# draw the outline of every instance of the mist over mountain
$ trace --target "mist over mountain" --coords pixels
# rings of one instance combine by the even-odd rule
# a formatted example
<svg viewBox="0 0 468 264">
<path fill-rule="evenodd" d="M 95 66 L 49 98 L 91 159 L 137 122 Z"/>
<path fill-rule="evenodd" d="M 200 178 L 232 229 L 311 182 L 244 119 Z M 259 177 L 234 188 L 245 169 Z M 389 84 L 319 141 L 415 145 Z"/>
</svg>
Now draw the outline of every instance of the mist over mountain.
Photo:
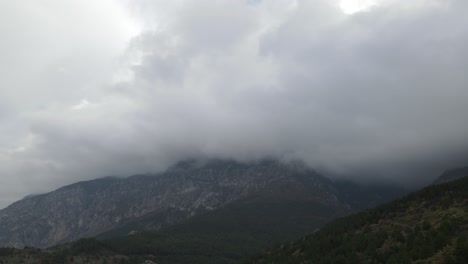
<svg viewBox="0 0 468 264">
<path fill-rule="evenodd" d="M 64 185 L 109 175 L 121 176 L 160 172 L 177 162 L 191 158 L 201 159 L 226 158 L 244 162 L 271 157 L 284 160 L 299 159 L 323 174 L 365 182 L 394 181 L 406 186 L 420 186 L 430 182 L 445 169 L 465 165 L 468 157 L 467 89 L 468 31 L 465 11 L 468 7 L 466 0 L 393 1 L 389 0 L 361 1 L 346 0 L 200 1 L 181 0 L 173 1 L 122 0 L 78 1 L 48 0 L 44 1 L 1 1 L 0 14 L 4 22 L 0 27 L 0 208 L 32 193 L 45 193 Z"/>
<path fill-rule="evenodd" d="M 462 168 L 458 168 L 447 170 L 433 181 L 433 184 L 439 184 L 453 181 L 468 176 L 468 167 L 464 167 Z"/>
<path fill-rule="evenodd" d="M 113 0 L 0 1 L 0 264 L 109 264 L 170 264 L 195 263 L 232 264 L 251 254 L 261 254 L 252 263 L 292 263 L 313 261 L 319 263 L 466 263 L 468 253 L 467 232 L 468 121 L 468 33 L 467 0 Z M 278 243 L 282 245 L 263 254 L 259 252 Z M 394 200 L 421 188 L 404 199 Z"/>
</svg>

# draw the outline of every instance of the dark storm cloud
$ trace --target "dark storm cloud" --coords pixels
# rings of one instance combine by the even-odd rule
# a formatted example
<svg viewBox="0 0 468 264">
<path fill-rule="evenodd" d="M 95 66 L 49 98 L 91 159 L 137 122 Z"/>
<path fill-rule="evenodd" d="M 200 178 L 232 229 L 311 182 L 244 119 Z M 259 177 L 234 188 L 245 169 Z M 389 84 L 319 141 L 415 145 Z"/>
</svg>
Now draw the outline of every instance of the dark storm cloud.
<svg viewBox="0 0 468 264">
<path fill-rule="evenodd" d="M 9 132 L 1 137 L 0 161 L 5 190 L 18 186 L 12 193 L 2 192 L 3 205 L 20 194 L 46 190 L 65 183 L 112 174 L 117 175 L 158 171 L 181 159 L 197 157 L 216 157 L 248 160 L 270 157 L 303 160 L 312 166 L 330 174 L 369 180 L 393 180 L 408 184 L 421 183 L 429 180 L 445 168 L 463 165 L 468 155 L 468 125 L 466 121 L 468 90 L 468 80 L 465 73 L 468 60 L 468 31 L 464 11 L 467 4 L 463 1 L 401 1 L 383 0 L 369 10 L 349 15 L 344 14 L 333 1 L 170 1 L 148 1 L 128 2 L 135 17 L 144 24 L 143 32 L 131 40 L 113 76 L 104 71 L 95 74 L 92 65 L 78 55 L 70 55 L 66 61 L 75 61 L 75 67 L 59 80 L 42 73 L 36 73 L 41 82 L 49 84 L 36 88 L 45 95 L 35 95 L 33 83 L 22 84 L 26 95 L 7 89 L 1 93 L 25 104 L 7 104 L 5 127 Z M 115 62 L 107 57 L 101 59 L 100 68 L 115 66 Z M 59 65 L 65 60 L 59 55 L 53 65 Z M 95 61 L 101 58 L 82 51 Z M 19 82 L 16 77 L 1 82 Z M 18 76 L 32 74 L 16 71 Z"/>
</svg>

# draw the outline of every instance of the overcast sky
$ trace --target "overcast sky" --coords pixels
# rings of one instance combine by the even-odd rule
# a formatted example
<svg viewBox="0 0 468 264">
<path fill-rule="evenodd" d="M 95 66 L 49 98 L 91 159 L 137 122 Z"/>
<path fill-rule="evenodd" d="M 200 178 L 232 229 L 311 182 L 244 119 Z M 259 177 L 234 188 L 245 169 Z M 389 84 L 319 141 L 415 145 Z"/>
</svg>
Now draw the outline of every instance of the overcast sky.
<svg viewBox="0 0 468 264">
<path fill-rule="evenodd" d="M 311 166 L 330 175 L 371 180 L 393 180 L 407 185 L 425 183 L 445 169 L 468 164 L 468 25 L 466 0 L 296 0 L 17 0 L 1 0 L 0 9 L 0 208 L 28 194 L 50 191 L 65 184 L 108 175 L 125 175 L 160 171 L 178 160 L 197 157 L 253 160 L 268 157 L 303 160 Z"/>
</svg>

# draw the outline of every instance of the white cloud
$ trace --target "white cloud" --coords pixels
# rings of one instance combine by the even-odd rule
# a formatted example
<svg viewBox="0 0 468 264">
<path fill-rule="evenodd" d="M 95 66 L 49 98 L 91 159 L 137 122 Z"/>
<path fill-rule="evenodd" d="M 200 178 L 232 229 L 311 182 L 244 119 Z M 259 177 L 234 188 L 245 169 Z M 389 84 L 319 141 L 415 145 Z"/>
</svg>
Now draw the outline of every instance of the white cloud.
<svg viewBox="0 0 468 264">
<path fill-rule="evenodd" d="M 340 0 L 339 5 L 343 12 L 347 14 L 353 14 L 357 12 L 360 12 L 365 11 L 369 9 L 378 4 L 377 0 Z"/>
<path fill-rule="evenodd" d="M 91 103 L 86 99 L 82 99 L 79 103 L 73 106 L 72 109 L 73 110 L 77 111 L 82 110 L 88 107 Z"/>
</svg>

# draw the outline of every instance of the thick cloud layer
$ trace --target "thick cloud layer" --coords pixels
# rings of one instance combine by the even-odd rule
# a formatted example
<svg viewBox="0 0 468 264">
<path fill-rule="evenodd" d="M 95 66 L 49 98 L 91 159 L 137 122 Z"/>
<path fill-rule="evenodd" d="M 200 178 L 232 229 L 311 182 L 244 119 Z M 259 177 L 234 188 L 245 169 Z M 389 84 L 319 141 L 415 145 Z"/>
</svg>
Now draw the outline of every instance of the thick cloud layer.
<svg viewBox="0 0 468 264">
<path fill-rule="evenodd" d="M 123 175 L 158 171 L 179 160 L 194 157 L 250 160 L 271 157 L 302 160 L 327 174 L 366 180 L 392 180 L 406 184 L 420 184 L 433 178 L 443 169 L 468 163 L 468 103 L 468 78 L 465 73 L 468 65 L 468 28 L 465 11 L 468 5 L 464 0 L 374 1 L 375 5 L 358 13 L 345 14 L 337 1 L 292 1 L 282 0 L 260 1 L 203 0 L 199 1 L 107 1 L 50 0 L 32 1 L 6 1 L 0 4 L 1 16 L 5 23 L 0 23 L 0 129 L 0 205 L 5 205 L 29 193 L 46 191 L 67 183 L 108 175 Z"/>
</svg>

